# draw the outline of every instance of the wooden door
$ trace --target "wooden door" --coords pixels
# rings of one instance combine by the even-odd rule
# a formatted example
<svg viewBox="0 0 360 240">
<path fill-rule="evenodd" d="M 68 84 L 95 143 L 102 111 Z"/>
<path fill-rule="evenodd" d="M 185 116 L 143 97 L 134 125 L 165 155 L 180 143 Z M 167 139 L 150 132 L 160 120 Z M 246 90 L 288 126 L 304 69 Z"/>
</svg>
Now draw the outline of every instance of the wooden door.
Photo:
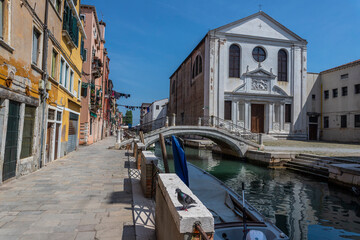
<svg viewBox="0 0 360 240">
<path fill-rule="evenodd" d="M 319 125 L 315 124 L 309 124 L 309 140 L 317 140 L 317 126 Z"/>
<path fill-rule="evenodd" d="M 225 110 L 224 115 L 224 119 L 226 120 L 230 120 L 232 119 L 231 115 L 232 117 L 232 102 L 230 101 L 225 101 L 225 105 L 224 108 Z"/>
<path fill-rule="evenodd" d="M 54 160 L 57 159 L 58 151 L 58 146 L 59 140 L 58 142 L 59 136 L 59 132 L 61 124 L 56 124 L 55 140 L 55 147 L 54 152 L 55 150 L 54 156 Z"/>
<path fill-rule="evenodd" d="M 18 136 L 18 131 L 20 115 L 20 103 L 12 101 L 9 101 L 9 109 L 8 116 L 7 129 L 5 145 L 5 150 L 3 168 L 3 181 L 15 177 L 16 173 L 17 158 Z"/>
<path fill-rule="evenodd" d="M 51 135 L 51 125 L 53 124 L 49 123 L 48 124 L 47 129 L 46 144 L 46 163 L 50 162 L 50 151 Z"/>
<path fill-rule="evenodd" d="M 256 133 L 264 133 L 264 105 L 262 104 L 252 104 L 251 107 L 251 132 Z"/>
</svg>

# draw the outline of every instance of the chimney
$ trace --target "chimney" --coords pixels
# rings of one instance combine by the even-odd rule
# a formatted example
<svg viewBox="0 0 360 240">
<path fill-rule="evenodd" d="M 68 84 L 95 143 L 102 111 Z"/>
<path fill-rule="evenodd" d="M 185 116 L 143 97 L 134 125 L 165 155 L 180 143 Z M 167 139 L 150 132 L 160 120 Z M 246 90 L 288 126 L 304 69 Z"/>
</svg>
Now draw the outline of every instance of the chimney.
<svg viewBox="0 0 360 240">
<path fill-rule="evenodd" d="M 105 33 L 106 23 L 101 20 L 99 23 L 99 25 L 101 33 L 101 37 L 104 41 L 105 39 Z"/>
</svg>

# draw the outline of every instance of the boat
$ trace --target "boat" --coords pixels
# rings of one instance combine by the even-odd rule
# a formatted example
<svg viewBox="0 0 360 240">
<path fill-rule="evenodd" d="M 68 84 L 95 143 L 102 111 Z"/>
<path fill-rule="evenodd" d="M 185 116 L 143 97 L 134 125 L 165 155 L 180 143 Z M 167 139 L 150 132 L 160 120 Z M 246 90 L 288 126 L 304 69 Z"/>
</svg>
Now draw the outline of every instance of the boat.
<svg viewBox="0 0 360 240">
<path fill-rule="evenodd" d="M 214 218 L 215 230 L 214 240 L 238 240 L 247 239 L 270 240 L 290 239 L 285 234 L 272 223 L 263 216 L 250 204 L 244 199 L 245 210 L 243 206 L 243 201 L 242 197 L 228 187 L 221 181 L 207 172 L 197 167 L 190 163 L 187 163 L 188 167 L 189 183 L 189 187 L 192 191 L 208 209 L 212 214 Z M 244 238 L 244 225 L 247 233 L 246 238 Z M 245 225 L 243 219 L 244 212 L 246 217 Z"/>
</svg>

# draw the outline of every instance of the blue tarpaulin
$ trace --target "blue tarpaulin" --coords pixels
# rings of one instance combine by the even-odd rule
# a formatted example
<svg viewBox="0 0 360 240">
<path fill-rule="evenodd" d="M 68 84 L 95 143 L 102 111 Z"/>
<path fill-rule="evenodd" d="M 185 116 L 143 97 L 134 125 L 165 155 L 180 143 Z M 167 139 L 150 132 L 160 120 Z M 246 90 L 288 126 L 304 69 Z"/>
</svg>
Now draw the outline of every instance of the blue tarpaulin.
<svg viewBox="0 0 360 240">
<path fill-rule="evenodd" d="M 188 186 L 189 186 L 189 181 L 187 164 L 185 155 L 184 151 L 179 142 L 175 136 L 172 136 L 172 145 L 174 161 L 175 171 L 176 173 L 183 182 Z"/>
</svg>

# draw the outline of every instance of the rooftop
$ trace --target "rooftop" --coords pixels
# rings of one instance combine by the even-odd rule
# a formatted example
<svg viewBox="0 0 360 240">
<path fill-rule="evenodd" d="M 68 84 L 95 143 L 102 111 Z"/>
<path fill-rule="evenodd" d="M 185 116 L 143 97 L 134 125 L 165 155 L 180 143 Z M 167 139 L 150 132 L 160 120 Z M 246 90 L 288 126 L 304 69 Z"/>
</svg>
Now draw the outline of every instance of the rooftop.
<svg viewBox="0 0 360 240">
<path fill-rule="evenodd" d="M 360 64 L 360 59 L 353 61 L 339 66 L 332 68 L 329 69 L 324 71 L 320 72 L 322 74 L 331 72 L 339 70 L 350 67 Z"/>
</svg>

